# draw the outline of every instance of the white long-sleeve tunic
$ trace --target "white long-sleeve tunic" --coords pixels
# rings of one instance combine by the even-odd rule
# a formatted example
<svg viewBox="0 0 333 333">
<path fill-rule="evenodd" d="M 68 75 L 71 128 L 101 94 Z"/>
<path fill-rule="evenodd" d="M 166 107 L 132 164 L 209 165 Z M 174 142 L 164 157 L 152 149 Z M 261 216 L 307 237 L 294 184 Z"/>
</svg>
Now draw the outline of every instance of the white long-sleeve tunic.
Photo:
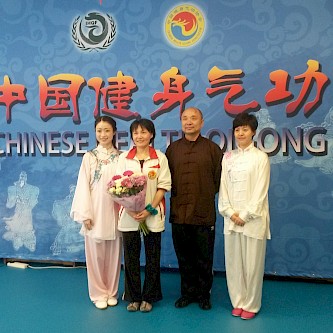
<svg viewBox="0 0 333 333">
<path fill-rule="evenodd" d="M 115 174 L 119 153 L 115 148 L 109 154 L 106 149 L 99 145 L 96 148 L 86 153 L 83 158 L 79 172 L 76 188 L 71 210 L 71 217 L 76 221 L 81 223 L 85 220 L 90 219 L 93 223 L 93 227 L 91 231 L 82 226 L 80 233 L 98 241 L 105 240 L 113 240 L 120 235 L 117 229 L 119 206 L 115 203 L 107 192 L 107 184 Z"/>
<path fill-rule="evenodd" d="M 246 236 L 258 239 L 270 239 L 268 193 L 270 177 L 270 164 L 267 154 L 254 147 L 253 142 L 250 146 L 243 150 L 239 148 L 231 151 L 224 154 L 222 165 L 221 181 L 219 194 L 218 207 L 220 214 L 224 216 L 224 234 L 229 234 L 232 232 L 241 232 Z M 238 213 L 240 218 L 245 222 L 244 226 L 238 226 L 229 219 L 234 213 Z"/>
</svg>

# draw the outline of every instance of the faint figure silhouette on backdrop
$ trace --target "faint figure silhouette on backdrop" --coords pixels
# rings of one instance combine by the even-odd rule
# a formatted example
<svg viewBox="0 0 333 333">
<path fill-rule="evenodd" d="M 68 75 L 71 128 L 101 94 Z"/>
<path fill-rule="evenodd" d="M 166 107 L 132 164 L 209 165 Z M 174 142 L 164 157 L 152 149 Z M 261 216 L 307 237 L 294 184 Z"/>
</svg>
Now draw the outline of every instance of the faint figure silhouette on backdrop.
<svg viewBox="0 0 333 333">
<path fill-rule="evenodd" d="M 11 217 L 4 217 L 3 219 L 6 225 L 6 231 L 3 236 L 3 239 L 13 242 L 13 246 L 15 250 L 19 250 L 23 246 L 32 252 L 34 252 L 36 248 L 36 238 L 32 218 L 32 210 L 38 202 L 39 188 L 27 183 L 27 172 L 22 171 L 19 176 L 19 180 L 15 182 L 13 186 L 8 186 L 8 194 L 6 206 L 8 208 L 14 208 L 14 215 Z"/>
<path fill-rule="evenodd" d="M 311 158 L 305 160 L 300 158 L 294 161 L 295 163 L 304 167 L 313 169 L 317 168 L 324 174 L 333 174 L 333 106 L 329 110 L 323 121 L 319 126 L 311 122 L 305 123 L 298 126 L 303 129 L 305 133 L 312 129 L 316 127 L 320 127 L 326 129 L 326 134 L 322 134 L 315 136 L 317 137 L 317 146 L 321 140 L 321 142 L 326 142 L 327 148 L 327 154 L 323 156 L 319 155 L 312 156 Z M 315 145 L 316 144 L 316 140 L 313 140 Z"/>
<path fill-rule="evenodd" d="M 258 127 L 256 133 L 254 137 L 254 141 L 258 141 L 258 134 L 264 129 L 271 128 L 275 131 L 277 126 L 276 126 L 275 122 L 273 122 L 267 109 L 260 109 L 256 114 L 257 119 L 258 123 Z M 272 164 L 286 163 L 290 158 L 291 160 L 291 156 L 284 156 L 282 150 L 279 150 L 277 153 L 270 157 L 270 164 Z M 266 135 L 263 143 L 265 148 L 268 149 L 272 148 L 272 147 L 276 146 L 275 138 L 271 135 Z"/>
<path fill-rule="evenodd" d="M 84 251 L 84 240 L 83 236 L 79 234 L 81 227 L 81 225 L 77 223 L 70 217 L 70 213 L 72 202 L 74 196 L 76 185 L 69 185 L 69 194 L 62 200 L 55 200 L 53 204 L 52 216 L 56 220 L 58 225 L 61 228 L 56 237 L 53 243 L 50 248 L 54 256 L 55 255 L 59 255 L 63 253 L 73 253 L 77 252 Z"/>
</svg>

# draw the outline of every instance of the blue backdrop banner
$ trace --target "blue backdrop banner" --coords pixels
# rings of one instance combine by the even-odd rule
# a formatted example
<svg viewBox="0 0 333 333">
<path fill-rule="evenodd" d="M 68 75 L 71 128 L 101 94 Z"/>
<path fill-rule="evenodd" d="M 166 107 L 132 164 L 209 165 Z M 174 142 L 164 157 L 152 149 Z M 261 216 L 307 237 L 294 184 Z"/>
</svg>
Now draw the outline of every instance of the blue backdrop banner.
<svg viewBox="0 0 333 333">
<path fill-rule="evenodd" d="M 111 115 L 117 122 L 117 144 L 122 151 L 131 148 L 131 141 L 128 131 L 130 122 L 139 117 L 153 119 L 157 130 L 154 146 L 164 152 L 168 144 L 181 136 L 179 114 L 186 106 L 196 106 L 203 111 L 205 122 L 202 134 L 219 144 L 224 151 L 234 148 L 231 128 L 233 117 L 243 111 L 255 113 L 260 124 L 255 139 L 258 147 L 269 154 L 271 165 L 271 183 L 269 192 L 272 239 L 267 246 L 266 273 L 282 276 L 297 276 L 333 278 L 333 197 L 332 193 L 333 167 L 333 108 L 331 80 L 333 67 L 333 1 L 293 0 L 260 1 L 252 0 L 169 1 L 137 0 L 25 0 L 2 0 L 0 4 L 1 15 L 0 20 L 0 176 L 0 257 L 36 260 L 84 261 L 84 240 L 79 234 L 80 225 L 71 219 L 69 213 L 83 152 L 95 147 L 94 118 L 99 115 Z M 162 238 L 162 267 L 177 267 L 169 222 Z M 223 218 L 217 217 L 214 269 L 224 272 Z"/>
</svg>

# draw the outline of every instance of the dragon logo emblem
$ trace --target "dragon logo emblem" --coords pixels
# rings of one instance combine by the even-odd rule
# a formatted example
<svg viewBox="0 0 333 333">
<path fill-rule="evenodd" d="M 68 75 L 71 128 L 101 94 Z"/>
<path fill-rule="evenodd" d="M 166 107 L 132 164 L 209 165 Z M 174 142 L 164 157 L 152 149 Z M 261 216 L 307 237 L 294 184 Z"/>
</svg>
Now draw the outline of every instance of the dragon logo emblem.
<svg viewBox="0 0 333 333">
<path fill-rule="evenodd" d="M 79 49 L 85 51 L 90 51 L 94 50 L 98 51 L 107 49 L 113 41 L 116 35 L 116 25 L 112 17 L 108 14 L 104 15 L 96 12 L 91 12 L 93 13 L 89 13 L 82 19 L 79 15 L 74 21 L 72 27 L 72 37 L 74 42 Z"/>
</svg>

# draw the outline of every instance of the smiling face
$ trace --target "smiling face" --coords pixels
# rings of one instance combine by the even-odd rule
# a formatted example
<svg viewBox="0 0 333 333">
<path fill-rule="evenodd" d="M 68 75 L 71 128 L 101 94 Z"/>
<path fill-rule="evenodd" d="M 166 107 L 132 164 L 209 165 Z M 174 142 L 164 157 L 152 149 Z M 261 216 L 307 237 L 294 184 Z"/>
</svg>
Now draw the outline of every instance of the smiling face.
<svg viewBox="0 0 333 333">
<path fill-rule="evenodd" d="M 246 148 L 252 143 L 252 139 L 255 134 L 255 130 L 254 132 L 249 125 L 245 125 L 243 126 L 239 126 L 234 129 L 234 134 L 237 144 L 241 149 L 245 149 Z"/>
<path fill-rule="evenodd" d="M 132 138 L 134 143 L 137 148 L 145 148 L 149 146 L 150 142 L 150 141 L 153 137 L 153 134 L 151 133 L 145 128 L 139 125 L 136 129 L 133 130 L 132 134 Z"/>
<path fill-rule="evenodd" d="M 184 132 L 185 136 L 188 140 L 196 140 L 196 139 L 199 135 L 204 124 L 204 121 L 199 111 L 194 108 L 185 109 L 181 116 L 182 131 Z"/>
<path fill-rule="evenodd" d="M 113 128 L 109 123 L 104 121 L 100 121 L 96 126 L 95 132 L 96 134 L 96 138 L 100 145 L 107 149 L 111 148 L 113 146 L 112 141 L 113 137 L 115 134 Z"/>
</svg>

